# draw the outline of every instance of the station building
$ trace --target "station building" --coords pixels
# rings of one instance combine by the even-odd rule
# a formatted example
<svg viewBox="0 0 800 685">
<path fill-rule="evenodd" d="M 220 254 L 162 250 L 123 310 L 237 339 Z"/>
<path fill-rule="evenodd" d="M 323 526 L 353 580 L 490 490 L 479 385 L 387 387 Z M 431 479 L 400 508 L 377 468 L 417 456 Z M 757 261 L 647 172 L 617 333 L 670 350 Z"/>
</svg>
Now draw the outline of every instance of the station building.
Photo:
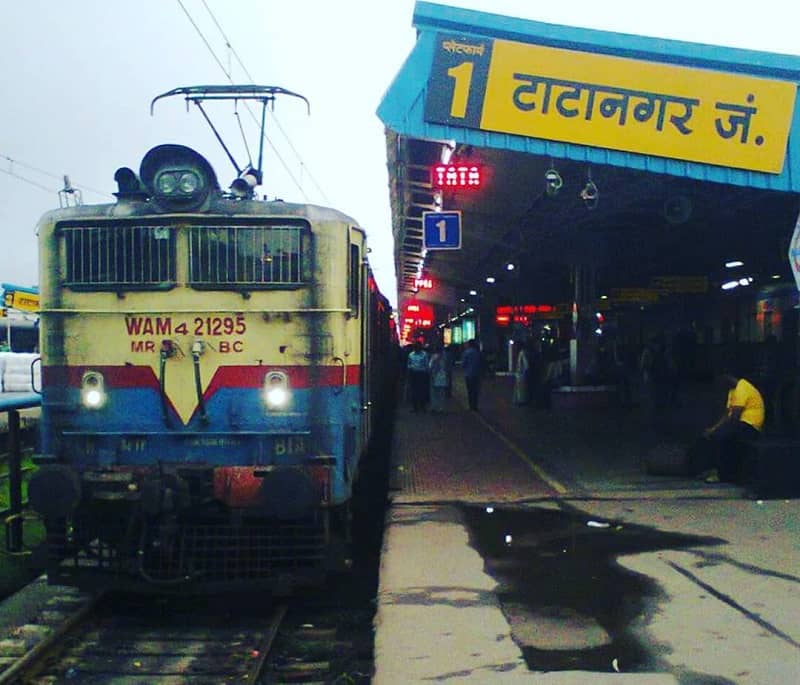
<svg viewBox="0 0 800 685">
<path fill-rule="evenodd" d="M 633 364 L 642 346 L 655 335 L 692 349 L 686 374 L 711 375 L 723 356 L 732 354 L 752 369 L 766 341 L 779 344 L 787 378 L 796 372 L 798 352 L 798 213 L 800 209 L 800 112 L 797 101 L 800 61 L 797 57 L 554 25 L 418 1 L 412 18 L 419 38 L 377 109 L 385 126 L 402 335 L 459 344 L 475 336 L 498 371 L 512 367 L 515 345 L 526 339 L 564 359 L 572 386 L 591 384 L 599 350 Z"/>
</svg>

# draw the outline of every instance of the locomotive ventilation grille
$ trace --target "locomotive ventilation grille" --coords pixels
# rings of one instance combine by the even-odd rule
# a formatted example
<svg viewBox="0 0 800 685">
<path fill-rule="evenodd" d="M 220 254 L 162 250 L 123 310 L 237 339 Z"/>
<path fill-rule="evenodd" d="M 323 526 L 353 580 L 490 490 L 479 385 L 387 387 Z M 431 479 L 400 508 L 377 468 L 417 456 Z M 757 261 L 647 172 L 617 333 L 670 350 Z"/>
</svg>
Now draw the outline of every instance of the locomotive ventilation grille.
<svg viewBox="0 0 800 685">
<path fill-rule="evenodd" d="M 94 226 L 66 226 L 61 229 L 66 259 L 66 272 L 65 285 L 70 286 L 118 287 L 153 286 L 171 283 L 175 281 L 175 229 L 167 226 L 111 225 Z"/>
<path fill-rule="evenodd" d="M 273 522 L 237 526 L 225 524 L 185 524 L 173 531 L 167 527 L 152 525 L 134 541 L 124 538 L 122 530 L 105 530 L 89 543 L 79 544 L 72 536 L 49 534 L 51 571 L 63 579 L 84 575 L 127 576 L 150 582 L 173 582 L 177 581 L 220 582 L 243 580 L 268 580 L 319 568 L 325 560 L 325 528 L 320 522 Z"/>
<path fill-rule="evenodd" d="M 168 288 L 176 285 L 177 255 L 185 255 L 189 284 L 197 288 L 298 286 L 308 279 L 307 262 L 304 257 L 310 235 L 305 225 L 276 223 L 258 225 L 200 224 L 185 225 L 113 223 L 108 222 L 88 225 L 61 224 L 57 230 L 61 238 L 65 267 L 64 285 L 75 289 L 102 290 L 149 289 Z"/>
<path fill-rule="evenodd" d="M 254 227 L 232 226 L 208 226 L 196 225 L 191 227 L 189 237 L 189 281 L 193 284 L 221 284 L 225 283 L 247 285 L 297 284 L 303 280 L 303 268 L 301 244 L 302 230 L 299 226 L 268 226 Z"/>
</svg>

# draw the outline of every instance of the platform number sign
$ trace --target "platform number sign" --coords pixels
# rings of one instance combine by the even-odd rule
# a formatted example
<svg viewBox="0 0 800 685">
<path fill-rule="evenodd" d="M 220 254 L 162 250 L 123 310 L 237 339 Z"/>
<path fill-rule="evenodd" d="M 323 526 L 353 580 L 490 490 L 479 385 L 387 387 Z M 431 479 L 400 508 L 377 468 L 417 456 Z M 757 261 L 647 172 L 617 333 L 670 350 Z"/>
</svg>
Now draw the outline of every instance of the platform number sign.
<svg viewBox="0 0 800 685">
<path fill-rule="evenodd" d="M 484 38 L 437 34 L 437 41 L 428 82 L 424 117 L 428 121 L 469 128 L 481 128 L 483 102 L 488 79 L 494 41 Z"/>
<path fill-rule="evenodd" d="M 423 244 L 425 249 L 430 250 L 461 249 L 461 211 L 446 211 L 444 212 L 423 212 Z"/>
</svg>

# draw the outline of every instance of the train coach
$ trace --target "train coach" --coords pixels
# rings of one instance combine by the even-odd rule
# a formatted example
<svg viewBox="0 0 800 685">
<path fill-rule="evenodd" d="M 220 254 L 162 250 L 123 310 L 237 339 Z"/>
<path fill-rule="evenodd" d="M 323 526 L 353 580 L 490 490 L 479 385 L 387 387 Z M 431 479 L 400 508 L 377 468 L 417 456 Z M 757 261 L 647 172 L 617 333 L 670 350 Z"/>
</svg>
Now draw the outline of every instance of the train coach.
<svg viewBox="0 0 800 685">
<path fill-rule="evenodd" d="M 28 488 L 31 504 L 46 520 L 50 582 L 97 588 L 203 591 L 258 586 L 279 592 L 322 581 L 328 572 L 348 567 L 352 494 L 373 436 L 393 397 L 397 340 L 390 305 L 378 289 L 368 263 L 365 232 L 340 211 L 311 205 L 254 199 L 251 183 L 236 183 L 223 192 L 210 164 L 199 153 L 180 145 L 161 145 L 146 153 L 138 174 L 125 167 L 116 172 L 116 203 L 55 209 L 40 221 L 42 420 L 41 466 Z"/>
</svg>

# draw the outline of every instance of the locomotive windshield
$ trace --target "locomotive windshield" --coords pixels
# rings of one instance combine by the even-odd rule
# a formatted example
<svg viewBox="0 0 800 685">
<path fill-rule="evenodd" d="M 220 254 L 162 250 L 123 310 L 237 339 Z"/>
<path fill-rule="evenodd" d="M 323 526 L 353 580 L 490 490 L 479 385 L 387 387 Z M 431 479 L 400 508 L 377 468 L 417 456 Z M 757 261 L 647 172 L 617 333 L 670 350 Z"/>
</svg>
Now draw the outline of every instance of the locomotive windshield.
<svg viewBox="0 0 800 685">
<path fill-rule="evenodd" d="M 74 290 L 111 291 L 167 289 L 176 286 L 176 261 L 178 254 L 186 255 L 188 284 L 196 289 L 282 288 L 299 286 L 308 280 L 306 253 L 309 233 L 307 224 L 284 221 L 254 224 L 252 220 L 192 221 L 182 218 L 170 222 L 162 219 L 155 223 L 141 222 L 101 222 L 89 224 L 63 224 L 58 228 L 66 265 L 64 285 Z M 186 241 L 186 250 L 177 251 L 177 240 Z"/>
</svg>

